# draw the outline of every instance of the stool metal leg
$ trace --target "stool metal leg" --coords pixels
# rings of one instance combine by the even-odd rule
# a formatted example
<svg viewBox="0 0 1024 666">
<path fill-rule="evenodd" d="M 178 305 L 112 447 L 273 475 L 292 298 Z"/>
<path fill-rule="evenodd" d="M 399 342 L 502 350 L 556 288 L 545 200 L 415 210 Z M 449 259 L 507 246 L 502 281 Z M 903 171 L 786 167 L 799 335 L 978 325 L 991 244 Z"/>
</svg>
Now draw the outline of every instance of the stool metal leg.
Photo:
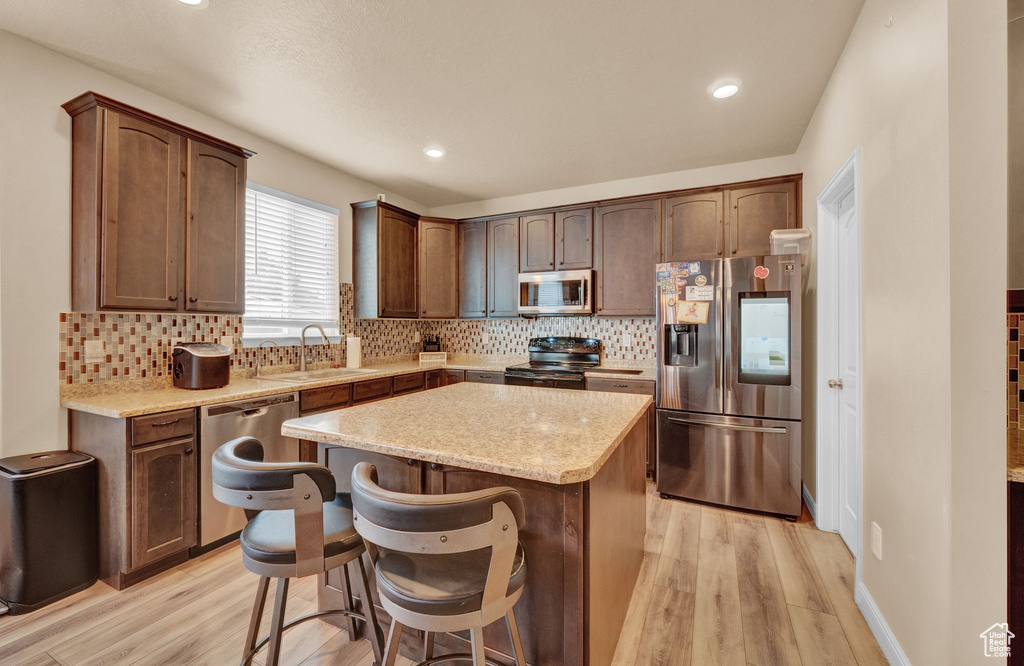
<svg viewBox="0 0 1024 666">
<path fill-rule="evenodd" d="M 343 590 L 343 603 L 345 610 L 354 610 L 354 602 L 352 594 L 352 589 L 348 566 L 351 563 L 347 563 L 341 567 L 339 572 Z M 354 618 L 348 617 L 347 624 L 350 641 L 355 641 L 357 637 L 356 623 Z"/>
<path fill-rule="evenodd" d="M 357 558 L 359 572 L 358 581 L 360 585 L 360 592 L 363 606 L 362 611 L 373 651 L 375 661 L 378 665 L 382 663 L 384 645 L 383 632 L 379 624 L 371 595 L 365 566 L 361 556 Z"/>
<path fill-rule="evenodd" d="M 382 666 L 394 666 L 397 657 L 401 637 L 404 627 L 401 623 L 393 619 L 390 628 L 385 651 L 384 661 Z"/>
<path fill-rule="evenodd" d="M 289 582 L 289 578 L 280 578 L 278 581 L 277 590 L 271 624 L 268 649 L 266 660 L 266 666 L 278 666 L 283 629 Z"/>
<path fill-rule="evenodd" d="M 435 636 L 433 632 L 425 631 L 424 639 L 423 658 L 424 662 L 433 658 Z"/>
<path fill-rule="evenodd" d="M 523 650 L 520 636 L 513 609 L 510 608 L 505 618 L 511 642 L 513 646 L 516 666 L 526 666 L 526 662 Z"/>
<path fill-rule="evenodd" d="M 253 609 L 242 658 L 245 659 L 254 648 L 259 638 L 259 631 L 268 591 L 270 578 L 262 575 L 259 580 Z"/>
<path fill-rule="evenodd" d="M 485 648 L 483 638 L 483 627 L 471 628 L 472 655 L 474 666 L 485 666 Z"/>
</svg>

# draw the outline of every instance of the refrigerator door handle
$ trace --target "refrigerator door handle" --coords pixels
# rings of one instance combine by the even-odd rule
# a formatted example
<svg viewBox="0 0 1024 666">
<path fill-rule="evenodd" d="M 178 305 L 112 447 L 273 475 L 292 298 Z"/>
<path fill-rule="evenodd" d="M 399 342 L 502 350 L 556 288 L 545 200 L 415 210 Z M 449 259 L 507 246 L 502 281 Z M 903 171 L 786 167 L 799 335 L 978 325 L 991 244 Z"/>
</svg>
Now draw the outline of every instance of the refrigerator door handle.
<svg viewBox="0 0 1024 666">
<path fill-rule="evenodd" d="M 672 423 L 688 425 L 696 425 L 731 430 L 772 434 L 785 434 L 788 430 L 783 427 L 763 427 L 739 425 L 732 425 L 707 422 L 698 420 L 684 419 L 671 417 L 667 419 Z"/>
</svg>

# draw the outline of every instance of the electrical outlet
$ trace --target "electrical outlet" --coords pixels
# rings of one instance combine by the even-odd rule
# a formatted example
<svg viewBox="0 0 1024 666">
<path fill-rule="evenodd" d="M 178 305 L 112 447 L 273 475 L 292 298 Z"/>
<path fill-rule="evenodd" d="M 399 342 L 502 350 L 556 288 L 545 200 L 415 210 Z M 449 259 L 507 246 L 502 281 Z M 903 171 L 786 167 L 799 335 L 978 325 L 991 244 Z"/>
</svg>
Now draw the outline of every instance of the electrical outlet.
<svg viewBox="0 0 1024 666">
<path fill-rule="evenodd" d="M 105 342 L 100 340 L 85 341 L 85 362 L 90 363 L 105 362 Z"/>
<path fill-rule="evenodd" d="M 484 331 L 482 335 L 482 343 L 487 345 L 490 341 L 490 337 L 488 332 Z"/>
<path fill-rule="evenodd" d="M 413 332 L 413 341 L 418 343 L 421 339 L 421 335 L 419 331 L 418 330 Z"/>
<path fill-rule="evenodd" d="M 622 335 L 622 345 L 627 348 L 633 346 L 633 338 L 631 334 L 627 333 Z"/>
<path fill-rule="evenodd" d="M 877 559 L 882 560 L 882 529 L 876 522 L 872 521 L 871 524 L 871 551 Z"/>
<path fill-rule="evenodd" d="M 219 338 L 219 344 L 220 344 L 232 350 L 234 349 L 234 345 L 233 336 L 223 336 Z"/>
</svg>

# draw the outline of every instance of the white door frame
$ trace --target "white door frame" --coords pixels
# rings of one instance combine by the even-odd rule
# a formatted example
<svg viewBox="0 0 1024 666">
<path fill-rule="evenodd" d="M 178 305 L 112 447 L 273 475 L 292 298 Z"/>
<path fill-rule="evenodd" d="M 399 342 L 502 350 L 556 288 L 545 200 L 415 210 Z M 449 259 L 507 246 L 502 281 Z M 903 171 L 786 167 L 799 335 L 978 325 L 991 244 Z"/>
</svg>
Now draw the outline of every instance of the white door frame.
<svg viewBox="0 0 1024 666">
<path fill-rule="evenodd" d="M 856 237 L 860 243 L 861 207 L 860 149 L 856 148 L 847 160 L 817 198 L 817 245 L 816 260 L 817 282 L 817 373 L 815 390 L 816 398 L 816 510 L 815 521 L 819 529 L 838 533 L 841 501 L 840 492 L 840 459 L 838 447 L 836 418 L 840 399 L 837 391 L 828 388 L 828 379 L 835 377 L 838 367 L 837 346 L 831 342 L 838 339 L 838 210 L 839 202 L 853 190 L 855 197 L 855 206 L 851 223 L 857 230 Z M 855 544 L 848 544 L 857 562 L 857 581 L 860 581 L 864 525 L 862 523 Z M 861 285 L 858 280 L 855 290 L 859 310 L 861 298 Z M 862 522 L 863 492 L 857 514 Z M 863 403 L 858 385 L 858 413 L 862 414 L 859 408 Z M 862 368 L 862 360 L 858 359 L 857 365 Z M 862 442 L 858 441 L 857 445 L 862 451 Z M 857 482 L 863 488 L 861 478 Z"/>
</svg>

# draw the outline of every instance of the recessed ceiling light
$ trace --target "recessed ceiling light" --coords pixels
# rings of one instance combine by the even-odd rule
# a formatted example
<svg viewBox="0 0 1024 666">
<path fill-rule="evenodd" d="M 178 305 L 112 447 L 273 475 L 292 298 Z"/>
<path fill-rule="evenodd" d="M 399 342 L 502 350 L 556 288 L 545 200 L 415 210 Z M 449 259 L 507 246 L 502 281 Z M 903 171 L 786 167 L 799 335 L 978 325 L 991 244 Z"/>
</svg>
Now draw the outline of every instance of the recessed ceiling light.
<svg viewBox="0 0 1024 666">
<path fill-rule="evenodd" d="M 187 5 L 194 6 L 205 5 L 208 0 L 177 0 L 180 2 Z"/>
<path fill-rule="evenodd" d="M 708 92 L 714 97 L 720 99 L 731 97 L 738 92 L 740 83 L 739 79 L 722 79 L 711 84 L 708 88 Z"/>
<path fill-rule="evenodd" d="M 427 156 L 435 158 L 439 158 L 444 156 L 444 151 L 438 148 L 428 148 L 423 150 Z"/>
</svg>

